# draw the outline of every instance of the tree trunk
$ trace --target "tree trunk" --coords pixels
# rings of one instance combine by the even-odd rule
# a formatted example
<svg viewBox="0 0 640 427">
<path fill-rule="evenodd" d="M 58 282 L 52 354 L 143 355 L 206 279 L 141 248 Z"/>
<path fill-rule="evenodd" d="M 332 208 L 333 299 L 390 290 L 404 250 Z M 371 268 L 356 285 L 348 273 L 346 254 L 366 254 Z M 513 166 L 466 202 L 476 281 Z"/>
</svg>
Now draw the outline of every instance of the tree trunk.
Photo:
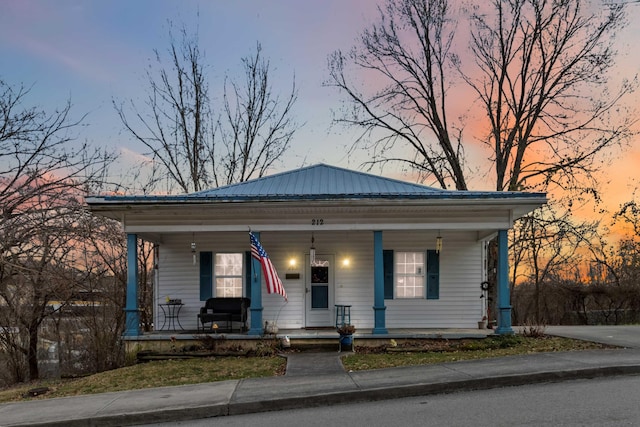
<svg viewBox="0 0 640 427">
<path fill-rule="evenodd" d="M 39 374 L 37 353 L 38 335 L 38 325 L 36 322 L 32 322 L 29 327 L 28 333 L 29 335 L 29 343 L 27 356 L 29 372 L 29 380 L 33 381 L 34 380 L 39 379 Z"/>
</svg>

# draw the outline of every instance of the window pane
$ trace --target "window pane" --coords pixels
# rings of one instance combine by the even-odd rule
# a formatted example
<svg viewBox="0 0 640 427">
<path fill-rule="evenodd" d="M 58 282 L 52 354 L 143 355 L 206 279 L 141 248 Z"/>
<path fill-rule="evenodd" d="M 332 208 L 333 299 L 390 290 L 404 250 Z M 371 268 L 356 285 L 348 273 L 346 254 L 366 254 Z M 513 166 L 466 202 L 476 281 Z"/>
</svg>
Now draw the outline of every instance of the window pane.
<svg viewBox="0 0 640 427">
<path fill-rule="evenodd" d="M 425 286 L 425 260 L 423 252 L 396 252 L 396 296 L 399 298 L 424 298 Z"/>
<path fill-rule="evenodd" d="M 227 277 L 225 278 L 216 278 L 216 297 L 221 297 L 225 298 L 232 297 L 242 297 L 242 285 L 243 283 L 242 278 L 231 278 Z"/>
<path fill-rule="evenodd" d="M 215 280 L 215 293 L 216 297 L 242 297 L 243 287 L 243 263 L 244 257 L 242 253 L 219 253 L 215 255 L 215 264 L 214 268 Z"/>
<path fill-rule="evenodd" d="M 312 276 L 311 281 L 313 283 L 328 283 L 328 275 L 329 271 L 328 267 L 321 266 L 319 267 L 311 267 L 311 272 Z"/>
<path fill-rule="evenodd" d="M 318 285 L 312 285 L 311 290 L 311 301 L 312 309 L 328 309 L 328 286 Z"/>
<path fill-rule="evenodd" d="M 243 259 L 243 255 L 238 253 L 224 253 L 222 254 L 216 254 L 215 265 L 215 272 L 216 276 L 222 275 L 223 276 L 242 276 Z"/>
</svg>

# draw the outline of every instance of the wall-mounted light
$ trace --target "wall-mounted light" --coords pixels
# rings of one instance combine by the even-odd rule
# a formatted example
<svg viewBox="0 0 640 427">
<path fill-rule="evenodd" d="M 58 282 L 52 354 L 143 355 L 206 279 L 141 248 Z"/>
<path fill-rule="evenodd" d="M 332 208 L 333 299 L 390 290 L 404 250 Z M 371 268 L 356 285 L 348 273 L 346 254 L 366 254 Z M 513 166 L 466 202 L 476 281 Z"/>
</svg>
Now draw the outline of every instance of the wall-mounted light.
<svg viewBox="0 0 640 427">
<path fill-rule="evenodd" d="M 289 259 L 288 264 L 288 269 L 291 270 L 295 270 L 297 265 L 297 259 L 292 257 L 292 258 Z"/>
<path fill-rule="evenodd" d="M 196 265 L 196 244 L 195 240 L 192 240 L 191 245 L 191 249 L 193 260 L 193 265 Z"/>
<path fill-rule="evenodd" d="M 342 266 L 346 268 L 350 266 L 350 259 L 348 258 L 344 258 L 342 261 Z"/>
<path fill-rule="evenodd" d="M 440 253 L 440 252 L 442 249 L 442 238 L 439 232 L 438 235 L 436 239 L 436 253 Z"/>
</svg>

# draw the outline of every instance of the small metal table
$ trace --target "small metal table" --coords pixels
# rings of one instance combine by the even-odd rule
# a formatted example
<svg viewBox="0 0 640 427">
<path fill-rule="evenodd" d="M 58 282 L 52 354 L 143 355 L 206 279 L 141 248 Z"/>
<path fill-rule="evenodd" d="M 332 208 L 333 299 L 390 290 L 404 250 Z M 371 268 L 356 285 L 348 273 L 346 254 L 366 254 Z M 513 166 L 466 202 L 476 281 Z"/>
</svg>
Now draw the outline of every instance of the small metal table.
<svg viewBox="0 0 640 427">
<path fill-rule="evenodd" d="M 180 323 L 179 318 L 180 311 L 184 303 L 164 303 L 159 305 L 163 312 L 164 320 L 162 326 L 159 330 L 177 330 L 179 326 L 180 330 L 185 330 Z M 178 327 L 176 327 L 176 322 L 177 324 Z"/>
</svg>

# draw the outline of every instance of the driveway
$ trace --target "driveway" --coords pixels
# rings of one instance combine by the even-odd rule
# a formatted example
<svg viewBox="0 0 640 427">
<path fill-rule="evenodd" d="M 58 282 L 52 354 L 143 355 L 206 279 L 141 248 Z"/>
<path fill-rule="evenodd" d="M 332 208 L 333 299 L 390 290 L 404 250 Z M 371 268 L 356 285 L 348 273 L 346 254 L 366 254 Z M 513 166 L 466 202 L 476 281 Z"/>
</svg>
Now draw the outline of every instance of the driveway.
<svg viewBox="0 0 640 427">
<path fill-rule="evenodd" d="M 584 326 L 548 326 L 544 329 L 546 334 L 595 342 L 623 347 L 630 348 L 640 349 L 640 325 L 604 326 Z"/>
</svg>

